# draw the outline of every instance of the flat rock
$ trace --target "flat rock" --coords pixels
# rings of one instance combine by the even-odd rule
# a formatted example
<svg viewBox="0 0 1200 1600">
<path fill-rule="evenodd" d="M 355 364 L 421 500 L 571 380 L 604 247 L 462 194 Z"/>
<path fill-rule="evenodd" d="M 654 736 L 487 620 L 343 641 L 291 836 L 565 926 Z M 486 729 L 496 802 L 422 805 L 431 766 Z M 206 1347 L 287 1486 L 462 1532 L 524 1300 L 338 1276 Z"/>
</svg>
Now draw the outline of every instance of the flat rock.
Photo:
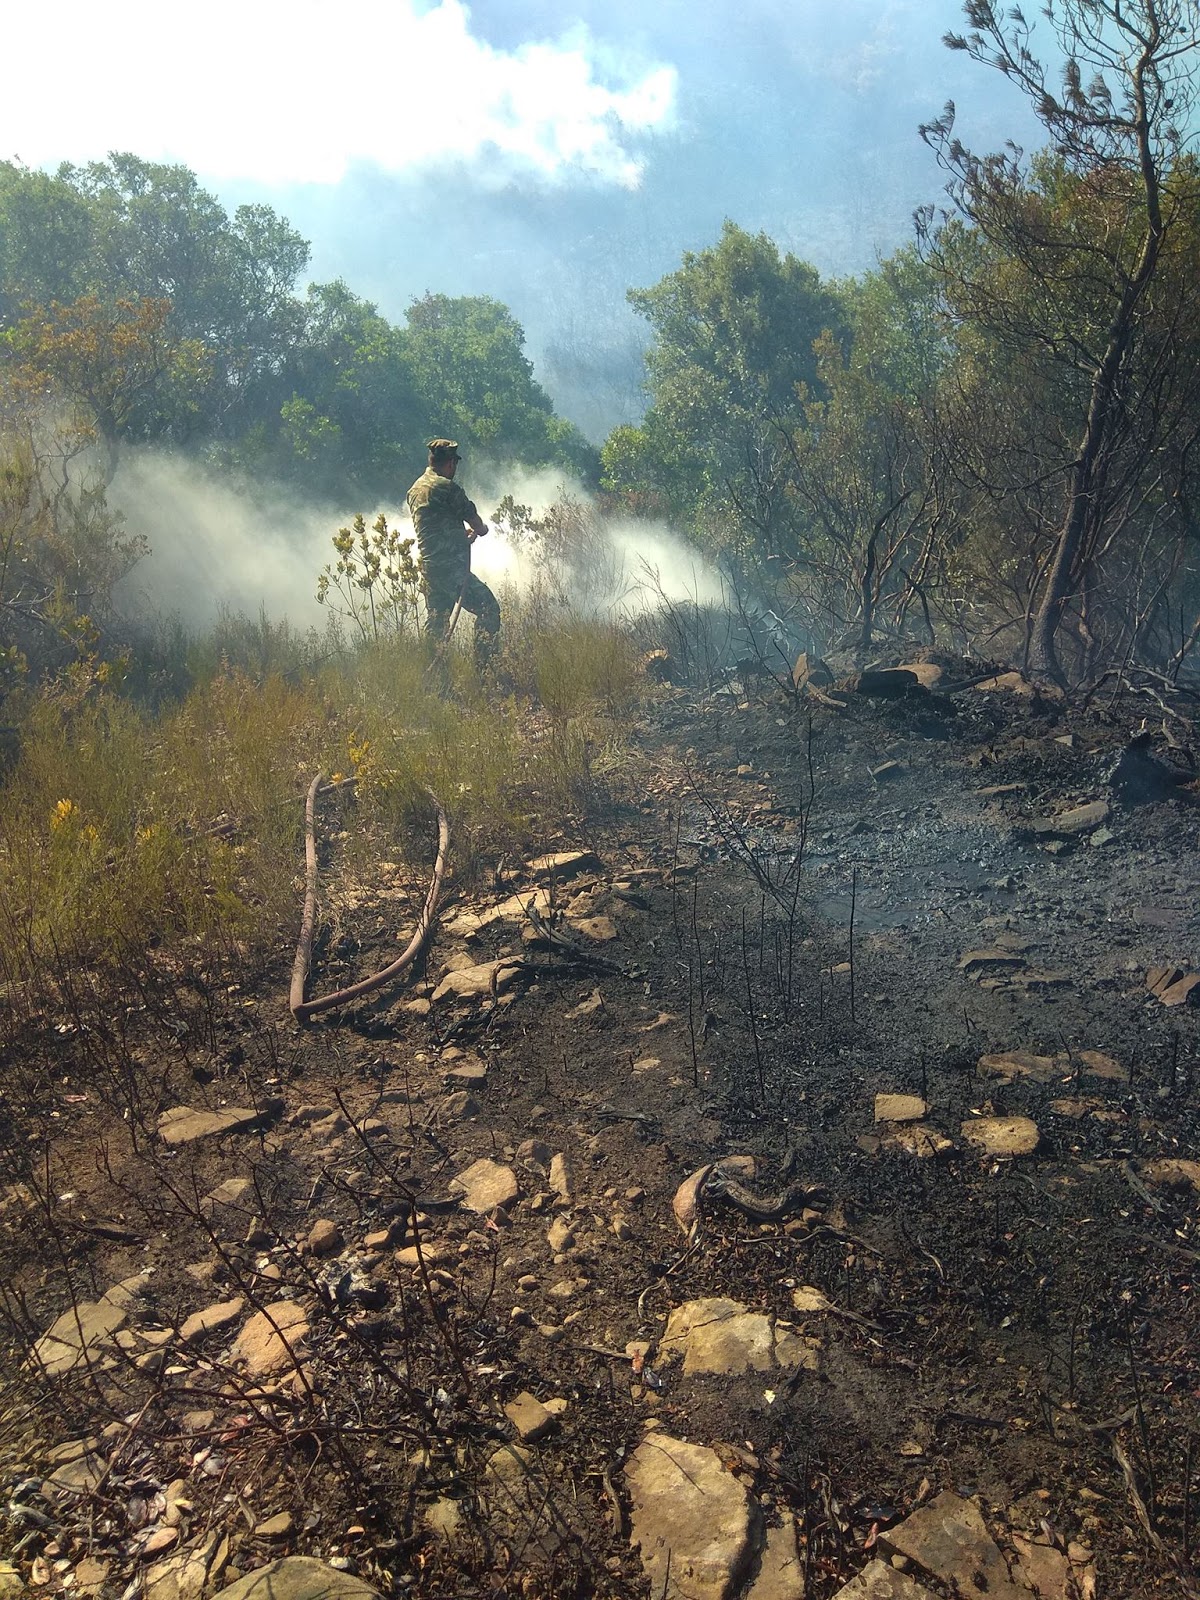
<svg viewBox="0 0 1200 1600">
<path fill-rule="evenodd" d="M 274 1538 L 284 1538 L 291 1534 L 294 1528 L 294 1519 L 291 1513 L 287 1511 L 282 1511 L 256 1524 L 253 1531 L 256 1537 Z"/>
<path fill-rule="evenodd" d="M 454 1121 L 470 1120 L 479 1115 L 481 1110 L 479 1102 L 466 1090 L 460 1090 L 446 1096 L 439 1104 L 437 1110 L 439 1119 Z"/>
<path fill-rule="evenodd" d="M 853 1579 L 837 1591 L 834 1600 L 933 1600 L 932 1593 L 908 1574 L 899 1570 L 880 1560 L 873 1560 Z"/>
<path fill-rule="evenodd" d="M 158 1132 L 167 1144 L 176 1146 L 215 1136 L 251 1132 L 261 1127 L 267 1118 L 267 1113 L 255 1109 L 230 1107 L 217 1110 L 195 1109 L 181 1106 L 172 1108 L 162 1113 L 158 1121 Z"/>
<path fill-rule="evenodd" d="M 453 938 L 467 938 L 498 922 L 523 920 L 529 910 L 543 916 L 551 909 L 551 895 L 548 888 L 542 887 L 517 893 L 494 905 L 482 908 L 470 908 L 461 911 L 442 925 L 442 931 Z"/>
<path fill-rule="evenodd" d="M 997 1157 L 1014 1157 L 1031 1154 L 1037 1149 L 1040 1137 L 1038 1127 L 1028 1116 L 984 1117 L 969 1119 L 962 1123 L 961 1132 L 964 1139 L 987 1155 Z"/>
<path fill-rule="evenodd" d="M 664 1354 L 683 1353 L 683 1372 L 688 1375 L 704 1373 L 738 1377 L 750 1371 L 767 1371 L 773 1367 L 774 1334 L 770 1318 L 763 1314 L 751 1312 L 739 1302 L 722 1298 L 708 1298 L 688 1302 L 671 1312 L 660 1346 Z"/>
<path fill-rule="evenodd" d="M 90 1492 L 96 1489 L 106 1473 L 106 1462 L 100 1455 L 90 1452 L 77 1459 L 58 1466 L 50 1475 L 49 1482 L 56 1487 L 81 1493 Z"/>
<path fill-rule="evenodd" d="M 1026 965 L 1024 958 L 1010 950 L 1002 949 L 984 949 L 967 952 L 961 957 L 958 964 L 961 971 L 972 976 L 981 976 L 987 974 L 1014 972 Z"/>
<path fill-rule="evenodd" d="M 655 1600 L 728 1600 L 743 1578 L 751 1557 L 757 1510 L 748 1491 L 723 1466 L 714 1450 L 655 1431 L 640 1444 L 630 1459 L 625 1474 L 632 1500 L 632 1543 L 638 1548 Z"/>
<path fill-rule="evenodd" d="M 533 1395 L 526 1390 L 504 1405 L 505 1415 L 512 1424 L 522 1443 L 535 1443 L 554 1430 L 558 1425 L 556 1417 Z"/>
<path fill-rule="evenodd" d="M 81 1301 L 61 1315 L 34 1346 L 34 1358 L 50 1377 L 62 1375 L 88 1360 L 95 1359 L 97 1347 L 110 1339 L 127 1321 L 127 1305 L 106 1297 L 96 1302 Z"/>
<path fill-rule="evenodd" d="M 893 758 L 871 769 L 870 775 L 877 784 L 895 781 L 905 776 L 908 769 L 901 763 Z"/>
<path fill-rule="evenodd" d="M 1013 694 L 1023 699 L 1033 699 L 1038 692 L 1035 685 L 1018 672 L 1012 671 L 998 674 L 974 684 L 975 692 L 985 693 L 992 692 L 1004 692 Z"/>
<path fill-rule="evenodd" d="M 527 869 L 535 879 L 541 881 L 552 880 L 563 881 L 590 872 L 598 872 L 602 869 L 599 857 L 590 850 L 560 852 L 543 855 L 527 862 Z"/>
<path fill-rule="evenodd" d="M 902 664 L 898 670 L 907 672 L 914 676 L 922 687 L 930 689 L 939 684 L 944 674 L 943 667 L 931 662 L 907 662 Z"/>
<path fill-rule="evenodd" d="M 868 698 L 898 699 L 910 692 L 920 691 L 921 686 L 915 673 L 909 669 L 896 667 L 894 668 L 866 669 L 852 676 L 846 683 L 846 687 L 853 692 Z"/>
<path fill-rule="evenodd" d="M 466 1062 L 453 1065 L 443 1072 L 442 1081 L 446 1087 L 455 1089 L 480 1090 L 486 1087 L 488 1075 L 488 1067 L 480 1062 Z"/>
<path fill-rule="evenodd" d="M 462 1193 L 464 1206 L 477 1214 L 486 1215 L 497 1209 L 509 1206 L 518 1198 L 520 1191 L 518 1180 L 512 1169 L 486 1158 L 481 1158 L 450 1182 L 449 1188 Z"/>
<path fill-rule="evenodd" d="M 243 1365 L 249 1377 L 266 1378 L 284 1371 L 302 1356 L 309 1329 L 307 1315 L 296 1301 L 281 1300 L 252 1316 L 242 1329 L 233 1347 L 232 1359 Z"/>
<path fill-rule="evenodd" d="M 882 1554 L 903 1556 L 916 1566 L 949 1586 L 952 1592 L 964 1598 L 986 1595 L 987 1600 L 1028 1600 L 1028 1591 L 1012 1582 L 1005 1559 L 991 1537 L 976 1503 L 946 1490 L 895 1528 L 879 1533 L 878 1544 Z"/>
<path fill-rule="evenodd" d="M 1189 974 L 1161 990 L 1158 995 L 1161 1004 L 1167 1008 L 1200 1005 L 1200 974 Z"/>
<path fill-rule="evenodd" d="M 1142 1175 L 1148 1182 L 1167 1188 L 1181 1190 L 1189 1189 L 1200 1192 L 1200 1161 L 1182 1158 L 1160 1158 L 1147 1162 L 1142 1169 Z"/>
<path fill-rule="evenodd" d="M 250 1177 L 234 1177 L 226 1180 L 205 1196 L 201 1203 L 202 1214 L 208 1217 L 227 1209 L 247 1210 L 253 1208 L 255 1202 L 254 1183 Z"/>
<path fill-rule="evenodd" d="M 1019 832 L 1030 837 L 1069 838 L 1089 833 L 1102 826 L 1109 819 L 1110 809 L 1108 801 L 1098 800 L 1050 816 L 1033 819 L 1019 826 Z"/>
<path fill-rule="evenodd" d="M 799 1555 L 794 1521 L 788 1516 L 782 1524 L 768 1529 L 758 1573 L 746 1593 L 746 1600 L 806 1600 L 807 1588 L 804 1576 L 804 1567 Z"/>
<path fill-rule="evenodd" d="M 874 1107 L 874 1119 L 876 1123 L 909 1123 L 921 1121 L 928 1113 L 930 1108 L 924 1099 L 916 1095 L 900 1093 L 882 1093 L 875 1096 Z"/>
<path fill-rule="evenodd" d="M 570 920 L 569 925 L 571 929 L 594 943 L 607 943 L 616 939 L 620 933 L 611 916 L 598 915 L 590 917 Z"/>
<path fill-rule="evenodd" d="M 357 1578 L 337 1570 L 314 1558 L 299 1556 L 286 1557 L 254 1570 L 213 1596 L 211 1600 L 381 1600 L 379 1591 Z"/>
<path fill-rule="evenodd" d="M 943 1133 L 931 1124 L 919 1122 L 892 1127 L 881 1139 L 881 1149 L 921 1159 L 931 1159 L 947 1155 L 954 1150 L 953 1142 Z"/>
<path fill-rule="evenodd" d="M 214 1533 L 203 1545 L 193 1549 L 181 1551 L 155 1564 L 146 1571 L 144 1582 L 144 1600 L 200 1600 L 219 1541 Z"/>
<path fill-rule="evenodd" d="M 502 992 L 515 981 L 519 969 L 511 961 L 499 960 L 459 968 L 446 974 L 432 994 L 433 1003 L 452 997 L 462 999 L 479 998 Z"/>
<path fill-rule="evenodd" d="M 1004 1051 L 980 1056 L 977 1069 L 984 1076 L 997 1078 L 1008 1083 L 1018 1078 L 1027 1078 L 1037 1082 L 1048 1082 L 1061 1077 L 1066 1069 L 1066 1057 L 1041 1055 L 1025 1051 Z"/>
<path fill-rule="evenodd" d="M 210 1334 L 221 1332 L 237 1321 L 245 1307 L 245 1299 L 240 1297 L 209 1306 L 189 1316 L 181 1326 L 180 1335 L 185 1344 L 195 1343 Z"/>
</svg>

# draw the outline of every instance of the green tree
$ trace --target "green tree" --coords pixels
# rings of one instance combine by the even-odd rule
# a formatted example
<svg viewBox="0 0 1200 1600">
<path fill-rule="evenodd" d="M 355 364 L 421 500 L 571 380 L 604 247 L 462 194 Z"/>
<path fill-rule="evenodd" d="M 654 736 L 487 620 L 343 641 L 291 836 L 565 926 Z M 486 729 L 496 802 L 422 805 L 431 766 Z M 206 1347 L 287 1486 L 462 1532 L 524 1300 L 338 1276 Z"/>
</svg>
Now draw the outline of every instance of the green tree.
<svg viewBox="0 0 1200 1600">
<path fill-rule="evenodd" d="M 409 305 L 403 339 L 404 356 L 421 401 L 425 427 L 430 434 L 451 434 L 465 444 L 501 459 L 518 460 L 525 464 L 562 467 L 592 482 L 599 471 L 595 453 L 575 427 L 555 416 L 552 401 L 534 377 L 532 364 L 524 354 L 524 330 L 506 306 L 489 297 L 450 297 L 430 293 Z"/>
<path fill-rule="evenodd" d="M 804 422 L 804 406 L 820 386 L 814 342 L 827 329 L 838 339 L 845 335 L 845 314 L 834 291 L 822 285 L 816 269 L 779 249 L 765 234 L 751 235 L 727 220 L 718 244 L 697 254 L 687 253 L 679 270 L 647 290 L 630 291 L 630 302 L 651 323 L 652 341 L 646 360 L 649 409 L 640 427 L 618 429 L 607 442 L 603 454 L 606 486 L 686 523 L 710 548 L 771 555 L 796 553 L 801 533 L 787 489 L 791 459 L 790 438 Z"/>
</svg>

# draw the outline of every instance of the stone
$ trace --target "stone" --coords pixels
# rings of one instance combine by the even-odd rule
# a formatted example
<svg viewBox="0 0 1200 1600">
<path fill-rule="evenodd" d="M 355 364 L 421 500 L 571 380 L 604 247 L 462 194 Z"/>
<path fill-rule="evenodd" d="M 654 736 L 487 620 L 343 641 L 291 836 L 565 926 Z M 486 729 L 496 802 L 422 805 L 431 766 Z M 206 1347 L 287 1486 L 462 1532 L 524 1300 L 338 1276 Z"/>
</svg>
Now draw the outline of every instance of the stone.
<svg viewBox="0 0 1200 1600">
<path fill-rule="evenodd" d="M 108 1298 L 96 1302 L 82 1301 L 62 1314 L 35 1344 L 34 1359 L 49 1376 L 61 1376 L 87 1361 L 97 1359 L 97 1348 L 110 1340 L 115 1333 L 124 1326 L 128 1316 L 127 1307 Z"/>
<path fill-rule="evenodd" d="M 575 1235 L 569 1221 L 563 1217 L 557 1217 L 551 1224 L 547 1234 L 547 1240 L 553 1252 L 558 1254 L 571 1248 L 575 1242 Z"/>
<path fill-rule="evenodd" d="M 525 1139 L 517 1148 L 516 1159 L 523 1164 L 534 1169 L 543 1174 L 548 1172 L 553 1153 L 549 1145 L 535 1138 Z"/>
<path fill-rule="evenodd" d="M 1167 1008 L 1176 1008 L 1184 1006 L 1194 1007 L 1200 1004 L 1200 974 L 1189 974 L 1163 989 L 1158 996 L 1161 1004 Z"/>
<path fill-rule="evenodd" d="M 199 1600 L 205 1588 L 218 1544 L 218 1537 L 214 1534 L 201 1547 L 178 1552 L 148 1569 L 145 1575 L 143 1592 L 144 1600 Z"/>
<path fill-rule="evenodd" d="M 425 1512 L 425 1525 L 430 1531 L 446 1540 L 452 1540 L 460 1531 L 463 1519 L 461 1510 L 458 1502 L 443 1496 L 434 1501 Z"/>
<path fill-rule="evenodd" d="M 774 1337 L 771 1319 L 764 1314 L 751 1312 L 741 1303 L 723 1298 L 709 1298 L 687 1302 L 670 1313 L 660 1347 L 664 1355 L 682 1353 L 684 1375 L 705 1373 L 739 1377 L 749 1371 L 772 1370 Z"/>
<path fill-rule="evenodd" d="M 821 1341 L 814 1337 L 798 1334 L 780 1324 L 776 1324 L 774 1352 L 775 1360 L 780 1368 L 789 1371 L 807 1370 L 815 1372 L 820 1370 L 820 1357 Z"/>
<path fill-rule="evenodd" d="M 1017 1553 L 1021 1572 L 1027 1584 L 1041 1600 L 1067 1600 L 1075 1593 L 1071 1563 L 1067 1555 L 1045 1540 L 1036 1540 L 1015 1531 L 1011 1534 L 1013 1546 Z"/>
<path fill-rule="evenodd" d="M 465 1090 L 461 1090 L 445 1097 L 438 1105 L 438 1118 L 453 1121 L 470 1120 L 479 1115 L 481 1110 L 479 1102 Z"/>
<path fill-rule="evenodd" d="M 329 1142 L 348 1131 L 350 1124 L 346 1116 L 339 1110 L 322 1119 L 311 1124 L 309 1130 L 311 1136 L 319 1142 Z"/>
<path fill-rule="evenodd" d="M 608 943 L 618 938 L 619 932 L 616 924 L 611 917 L 604 915 L 598 915 L 590 917 L 569 920 L 569 928 L 595 943 Z"/>
<path fill-rule="evenodd" d="M 551 909 L 551 895 L 548 888 L 543 887 L 517 893 L 490 907 L 465 909 L 441 925 L 441 931 L 450 937 L 468 939 L 497 922 L 523 920 L 531 909 L 537 915 L 545 916 Z"/>
<path fill-rule="evenodd" d="M 552 1157 L 549 1174 L 550 1187 L 562 1203 L 570 1203 L 573 1196 L 571 1175 L 566 1156 L 560 1152 Z"/>
<path fill-rule="evenodd" d="M 449 998 L 466 999 L 481 998 L 501 993 L 514 982 L 520 969 L 509 959 L 467 966 L 447 973 L 435 990 L 431 998 L 434 1003 Z"/>
<path fill-rule="evenodd" d="M 211 1600 L 268 1600 L 382 1600 L 379 1591 L 361 1580 L 311 1557 L 289 1556 L 256 1569 L 214 1595 Z"/>
<path fill-rule="evenodd" d="M 746 1592 L 745 1600 L 806 1600 L 807 1590 L 804 1573 L 804 1566 L 798 1551 L 795 1523 L 789 1515 L 781 1525 L 767 1529 L 765 1546 L 762 1552 L 758 1573 Z"/>
<path fill-rule="evenodd" d="M 1148 990 L 1153 994 L 1157 996 L 1183 978 L 1185 974 L 1182 968 L 1173 966 L 1152 966 L 1146 973 L 1145 983 Z"/>
<path fill-rule="evenodd" d="M 907 1574 L 877 1559 L 871 1561 L 856 1577 L 837 1591 L 834 1600 L 933 1600 L 932 1592 Z"/>
<path fill-rule="evenodd" d="M 1049 1082 L 1062 1076 L 1066 1066 L 1066 1056 L 1047 1056 L 1024 1051 L 1007 1051 L 982 1055 L 978 1061 L 978 1070 L 984 1076 L 996 1078 L 1006 1082 L 1011 1082 L 1018 1078 L 1027 1078 L 1037 1082 Z"/>
<path fill-rule="evenodd" d="M 518 1181 L 512 1169 L 486 1158 L 481 1158 L 450 1182 L 451 1189 L 462 1193 L 464 1206 L 479 1215 L 486 1215 L 497 1209 L 509 1206 L 518 1198 L 520 1191 Z"/>
<path fill-rule="evenodd" d="M 214 1111 L 181 1107 L 172 1108 L 162 1113 L 158 1121 L 158 1133 L 170 1146 L 179 1146 L 210 1137 L 256 1131 L 269 1119 L 266 1112 L 248 1108 L 226 1108 Z"/>
<path fill-rule="evenodd" d="M 945 671 L 941 666 L 931 662 L 907 662 L 902 664 L 899 669 L 907 672 L 914 676 L 922 687 L 931 689 L 940 683 Z"/>
<path fill-rule="evenodd" d="M 0 1600 L 21 1600 L 27 1592 L 24 1579 L 15 1565 L 7 1560 L 0 1560 Z"/>
<path fill-rule="evenodd" d="M 407 1246 L 396 1251 L 394 1257 L 396 1265 L 416 1271 L 423 1262 L 426 1269 L 437 1267 L 451 1259 L 451 1252 L 444 1246 L 423 1243 L 419 1246 L 415 1245 Z"/>
<path fill-rule="evenodd" d="M 879 1532 L 878 1547 L 883 1555 L 900 1556 L 950 1587 L 962 1600 L 986 1595 L 987 1600 L 1029 1600 L 1028 1591 L 1012 1582 L 1005 1559 L 989 1533 L 977 1503 L 947 1490 L 893 1529 Z"/>
<path fill-rule="evenodd" d="M 85 1600 L 98 1600 L 107 1584 L 111 1568 L 111 1563 L 86 1555 L 74 1568 L 74 1583 L 71 1594 L 81 1596 Z M 198 1587 L 190 1593 L 185 1594 L 177 1588 L 174 1594 L 168 1595 L 157 1593 L 150 1587 L 155 1568 L 146 1574 L 145 1593 L 147 1600 L 197 1600 L 200 1591 Z M 4 1568 L 0 1565 L 0 1600 L 7 1594 L 4 1585 Z"/>
<path fill-rule="evenodd" d="M 963 1138 L 989 1156 L 1007 1158 L 1031 1154 L 1037 1149 L 1040 1137 L 1036 1124 L 1027 1116 L 983 1117 L 965 1120 L 960 1127 Z"/>
<path fill-rule="evenodd" d="M 888 760 L 872 769 L 870 775 L 877 784 L 895 781 L 905 776 L 907 772 L 906 766 L 896 760 Z"/>
<path fill-rule="evenodd" d="M 970 976 L 976 976 L 1017 971 L 1026 964 L 1023 958 L 1010 950 L 998 949 L 968 951 L 959 959 L 959 969 Z"/>
<path fill-rule="evenodd" d="M 1038 693 L 1038 689 L 1019 672 L 1011 671 L 1002 673 L 979 682 L 973 686 L 976 692 L 1004 692 L 1011 693 L 1022 699 L 1032 700 Z"/>
<path fill-rule="evenodd" d="M 884 1150 L 921 1159 L 931 1159 L 947 1155 L 954 1150 L 953 1142 L 937 1128 L 925 1123 L 913 1123 L 896 1126 L 890 1129 L 880 1142 Z"/>
<path fill-rule="evenodd" d="M 557 1428 L 557 1420 L 537 1398 L 527 1391 L 523 1391 L 513 1400 L 505 1404 L 504 1411 L 522 1443 L 535 1443 Z"/>
<path fill-rule="evenodd" d="M 594 852 L 583 850 L 559 852 L 543 855 L 527 862 L 527 869 L 536 880 L 562 882 L 589 872 L 595 873 L 601 871 L 601 862 Z"/>
<path fill-rule="evenodd" d="M 189 1316 L 181 1326 L 180 1336 L 185 1344 L 197 1343 L 208 1334 L 222 1332 L 238 1320 L 245 1306 L 245 1298 L 237 1298 L 212 1305 Z"/>
<path fill-rule="evenodd" d="M 404 1224 L 398 1220 L 393 1220 L 383 1228 L 369 1231 L 363 1238 L 362 1244 L 365 1251 L 377 1253 L 394 1246 L 405 1234 Z"/>
<path fill-rule="evenodd" d="M 456 1064 L 443 1073 L 443 1082 L 446 1087 L 454 1089 L 479 1090 L 486 1088 L 488 1076 L 488 1067 L 481 1062 Z"/>
<path fill-rule="evenodd" d="M 174 1547 L 179 1538 L 179 1527 L 160 1525 L 152 1530 L 141 1546 L 139 1553 L 142 1559 L 149 1559 Z"/>
<path fill-rule="evenodd" d="M 252 1316 L 242 1329 L 232 1349 L 233 1362 L 243 1365 L 248 1376 L 257 1379 L 271 1377 L 284 1371 L 301 1357 L 309 1332 L 308 1316 L 296 1301 L 280 1300 Z"/>
<path fill-rule="evenodd" d="M 928 1113 L 930 1108 L 925 1100 L 917 1095 L 898 1093 L 880 1093 L 875 1096 L 874 1107 L 874 1119 L 876 1123 L 908 1123 L 921 1121 Z"/>
<path fill-rule="evenodd" d="M 807 652 L 801 652 L 796 659 L 792 671 L 792 681 L 794 689 L 799 692 L 810 688 L 830 688 L 834 681 L 832 672 L 823 660 Z"/>
<path fill-rule="evenodd" d="M 921 687 L 915 674 L 904 668 L 885 668 L 881 669 L 866 669 L 852 676 L 847 685 L 851 691 L 868 698 L 899 699 L 911 692 L 919 692 Z"/>
<path fill-rule="evenodd" d="M 294 1529 L 294 1519 L 291 1513 L 284 1510 L 257 1524 L 253 1531 L 255 1536 L 273 1539 L 288 1537 Z"/>
<path fill-rule="evenodd" d="M 324 1258 L 335 1255 L 344 1248 L 344 1238 L 340 1227 L 334 1222 L 328 1219 L 321 1219 L 316 1222 L 305 1239 L 304 1248 L 307 1253 L 319 1258 Z"/>
<path fill-rule="evenodd" d="M 225 1209 L 234 1208 L 251 1209 L 255 1198 L 253 1180 L 248 1177 L 234 1177 L 224 1181 L 208 1194 L 201 1202 L 202 1215 L 209 1217 Z"/>
<path fill-rule="evenodd" d="M 1108 820 L 1110 809 L 1107 801 L 1099 800 L 1047 817 L 1033 819 L 1021 825 L 1018 831 L 1025 836 L 1036 838 L 1070 838 L 1089 833 L 1100 827 Z"/>
<path fill-rule="evenodd" d="M 753 1552 L 756 1508 L 747 1489 L 725 1469 L 716 1453 L 705 1446 L 681 1441 L 657 1430 L 644 1439 L 629 1459 L 625 1475 L 632 1499 L 632 1542 L 638 1549 L 655 1600 L 728 1600 L 744 1577 Z"/>
<path fill-rule="evenodd" d="M 49 1482 L 58 1488 L 80 1493 L 92 1493 L 99 1485 L 106 1474 L 106 1463 L 100 1455 L 90 1452 L 77 1459 L 64 1463 L 56 1468 L 50 1475 Z"/>
<path fill-rule="evenodd" d="M 1142 1176 L 1149 1182 L 1170 1189 L 1200 1191 L 1200 1161 L 1182 1158 L 1160 1158 L 1147 1162 L 1142 1169 Z"/>
</svg>

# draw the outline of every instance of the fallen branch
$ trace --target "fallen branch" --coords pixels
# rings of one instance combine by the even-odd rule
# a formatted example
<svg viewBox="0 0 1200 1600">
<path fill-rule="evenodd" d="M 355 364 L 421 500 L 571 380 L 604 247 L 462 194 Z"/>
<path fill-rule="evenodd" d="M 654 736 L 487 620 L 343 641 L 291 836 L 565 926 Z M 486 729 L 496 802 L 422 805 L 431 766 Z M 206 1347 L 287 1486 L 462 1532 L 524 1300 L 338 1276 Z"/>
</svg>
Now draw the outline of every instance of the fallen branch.
<svg viewBox="0 0 1200 1600">
<path fill-rule="evenodd" d="M 343 1006 L 386 985 L 413 963 L 424 949 L 435 922 L 451 841 L 449 822 L 440 802 L 431 794 L 438 815 L 438 849 L 430 885 L 411 940 L 402 954 L 385 968 L 341 990 L 306 1001 L 302 997 L 309 966 L 315 913 L 316 867 L 315 831 L 315 798 L 323 775 L 319 775 L 310 788 L 306 810 L 306 855 L 307 875 L 305 908 L 293 972 L 289 1006 L 296 1020 L 302 1022 L 320 1013 Z"/>
</svg>

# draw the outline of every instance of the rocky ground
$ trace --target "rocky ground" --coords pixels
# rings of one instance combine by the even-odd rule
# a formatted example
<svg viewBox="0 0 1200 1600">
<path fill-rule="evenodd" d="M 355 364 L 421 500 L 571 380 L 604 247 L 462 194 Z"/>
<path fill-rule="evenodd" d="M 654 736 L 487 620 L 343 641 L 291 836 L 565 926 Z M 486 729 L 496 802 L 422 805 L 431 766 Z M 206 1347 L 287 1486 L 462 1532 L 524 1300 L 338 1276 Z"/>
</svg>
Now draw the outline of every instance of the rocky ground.
<svg viewBox="0 0 1200 1600">
<path fill-rule="evenodd" d="M 606 803 L 530 862 L 496 862 L 493 886 L 447 904 L 423 981 L 297 1030 L 286 1013 L 287 952 L 269 987 L 148 989 L 104 1027 L 79 1003 L 30 1033 L 6 1098 L 10 1127 L 2 1232 L 9 1334 L 0 1592 L 121 1597 L 593 1594 L 763 1599 L 1193 1593 L 1196 1213 L 1197 831 L 1186 716 L 1150 697 L 1069 706 L 1012 677 L 979 682 L 949 662 L 845 687 L 736 682 L 703 699 L 667 688 L 647 711 Z M 324 990 L 386 962 L 404 940 L 423 887 L 389 866 L 366 884 L 330 849 L 315 981 Z"/>
</svg>

